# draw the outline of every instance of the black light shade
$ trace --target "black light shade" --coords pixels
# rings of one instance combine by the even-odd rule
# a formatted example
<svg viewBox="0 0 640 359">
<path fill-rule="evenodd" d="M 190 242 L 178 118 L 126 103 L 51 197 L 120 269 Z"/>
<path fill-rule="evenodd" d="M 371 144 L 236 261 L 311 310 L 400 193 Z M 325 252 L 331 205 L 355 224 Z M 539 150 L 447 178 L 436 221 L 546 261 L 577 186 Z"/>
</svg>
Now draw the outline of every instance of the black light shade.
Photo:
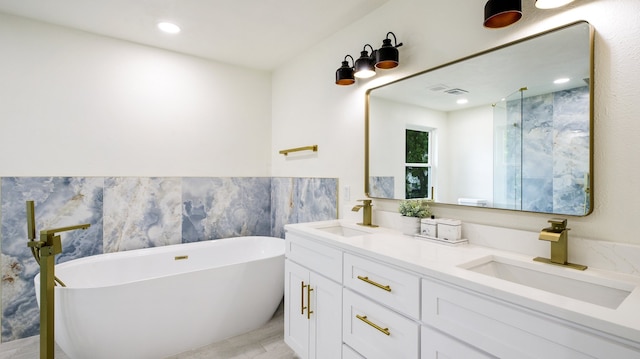
<svg viewBox="0 0 640 359">
<path fill-rule="evenodd" d="M 344 60 L 340 68 L 336 70 L 336 79 L 335 83 L 338 85 L 350 85 L 355 83 L 354 68 L 350 66 L 347 60 L 347 57 L 351 58 L 353 64 L 353 59 L 350 55 L 346 55 Z"/>
<path fill-rule="evenodd" d="M 391 31 L 387 35 L 386 39 L 383 40 L 383 44 L 381 48 L 376 51 L 376 60 L 375 67 L 382 69 L 389 69 L 398 66 L 399 62 L 399 53 L 397 47 L 402 46 L 402 43 L 398 44 L 395 35 Z M 391 39 L 389 39 L 389 35 L 393 35 L 394 40 L 396 44 L 391 46 Z"/>
<path fill-rule="evenodd" d="M 501 28 L 512 24 L 518 21 L 522 16 L 522 7 L 521 0 L 490 0 L 485 4 L 484 13 L 484 21 L 483 25 L 488 28 Z"/>
<path fill-rule="evenodd" d="M 361 52 L 361 55 L 359 59 L 355 61 L 355 76 L 359 78 L 367 78 L 371 77 L 375 75 L 375 62 L 374 58 L 376 51 L 374 51 L 370 44 L 366 44 Z M 367 45 L 372 49 L 372 54 L 370 57 L 366 49 Z"/>
</svg>

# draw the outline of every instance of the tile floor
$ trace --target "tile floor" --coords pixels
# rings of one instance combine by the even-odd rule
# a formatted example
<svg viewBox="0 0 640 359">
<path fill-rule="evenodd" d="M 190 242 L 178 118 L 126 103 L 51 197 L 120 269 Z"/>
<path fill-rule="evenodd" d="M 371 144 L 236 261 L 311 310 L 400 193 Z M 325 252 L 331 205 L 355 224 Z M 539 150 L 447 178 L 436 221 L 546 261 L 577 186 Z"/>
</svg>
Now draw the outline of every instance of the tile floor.
<svg viewBox="0 0 640 359">
<path fill-rule="evenodd" d="M 259 359 L 294 359 L 298 358 L 283 341 L 284 325 L 282 304 L 270 321 L 262 327 L 251 332 L 224 340 L 198 349 L 172 356 L 166 359 L 248 359 L 252 358 Z M 33 359 L 39 357 L 39 336 L 22 339 L 0 344 L 0 359 Z M 56 346 L 55 359 L 70 359 Z"/>
</svg>

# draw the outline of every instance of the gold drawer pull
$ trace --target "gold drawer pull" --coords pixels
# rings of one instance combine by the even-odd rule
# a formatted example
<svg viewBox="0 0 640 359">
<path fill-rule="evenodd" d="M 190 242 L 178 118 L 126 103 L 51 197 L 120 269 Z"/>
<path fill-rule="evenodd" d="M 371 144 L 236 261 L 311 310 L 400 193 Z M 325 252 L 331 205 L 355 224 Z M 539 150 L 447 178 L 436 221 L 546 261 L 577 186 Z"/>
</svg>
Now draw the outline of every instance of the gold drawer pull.
<svg viewBox="0 0 640 359">
<path fill-rule="evenodd" d="M 307 285 L 304 284 L 304 281 L 302 281 L 301 284 L 301 315 L 304 315 L 304 310 L 308 308 L 304 305 L 304 292 Z"/>
<path fill-rule="evenodd" d="M 367 319 L 367 316 L 364 316 L 356 315 L 356 319 L 357 318 L 381 332 L 388 336 L 390 335 L 390 332 L 388 328 L 383 328 L 372 322 Z"/>
<path fill-rule="evenodd" d="M 375 286 L 386 291 L 391 292 L 391 289 L 389 285 L 383 285 L 371 280 L 367 277 L 357 276 L 357 278 L 367 283 Z"/>
<path fill-rule="evenodd" d="M 311 314 L 315 313 L 311 309 L 311 293 L 313 290 L 310 285 L 307 285 L 307 319 L 310 319 Z"/>
</svg>

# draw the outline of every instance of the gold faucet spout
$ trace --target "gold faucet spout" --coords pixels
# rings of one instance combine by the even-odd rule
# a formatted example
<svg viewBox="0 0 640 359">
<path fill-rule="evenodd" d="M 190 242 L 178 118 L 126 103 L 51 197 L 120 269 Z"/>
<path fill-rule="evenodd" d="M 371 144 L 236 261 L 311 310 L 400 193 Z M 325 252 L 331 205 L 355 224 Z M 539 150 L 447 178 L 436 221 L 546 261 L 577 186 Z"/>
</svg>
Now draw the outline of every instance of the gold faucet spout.
<svg viewBox="0 0 640 359">
<path fill-rule="evenodd" d="M 569 228 L 566 227 L 567 221 L 566 219 L 561 219 L 553 218 L 548 221 L 553 226 L 542 229 L 539 235 L 539 240 L 550 241 L 550 258 L 536 257 L 534 261 L 570 267 L 576 269 L 583 270 L 587 268 L 586 266 L 577 264 L 569 263 L 568 260 L 568 234 Z"/>
<path fill-rule="evenodd" d="M 51 229 L 46 229 L 41 231 L 40 234 L 43 235 L 51 235 L 57 233 L 74 230 L 81 229 L 85 230 L 86 229 L 90 227 L 90 224 L 82 224 L 78 225 L 63 227 Z"/>
<path fill-rule="evenodd" d="M 562 234 L 565 232 L 558 232 L 548 231 L 545 229 L 546 230 L 542 230 L 539 236 L 539 239 L 542 240 L 548 241 L 553 243 L 558 242 L 561 240 Z"/>
<path fill-rule="evenodd" d="M 360 210 L 362 207 L 363 211 L 363 221 L 360 223 L 356 223 L 359 225 L 373 227 L 377 227 L 377 225 L 372 224 L 372 200 L 368 199 L 363 199 L 365 200 L 358 200 L 363 202 L 363 204 L 359 205 L 355 205 L 352 209 L 352 211 L 356 212 Z"/>
</svg>

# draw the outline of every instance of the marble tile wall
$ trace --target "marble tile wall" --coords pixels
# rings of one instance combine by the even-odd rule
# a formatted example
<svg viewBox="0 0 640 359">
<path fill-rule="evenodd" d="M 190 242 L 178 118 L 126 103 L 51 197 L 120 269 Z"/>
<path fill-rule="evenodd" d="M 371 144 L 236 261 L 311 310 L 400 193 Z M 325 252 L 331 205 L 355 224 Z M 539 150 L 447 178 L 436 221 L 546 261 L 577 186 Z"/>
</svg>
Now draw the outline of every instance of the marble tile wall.
<svg viewBox="0 0 640 359">
<path fill-rule="evenodd" d="M 507 208 L 516 208 L 528 211 L 570 214 L 577 215 L 586 213 L 588 201 L 584 189 L 585 177 L 589 172 L 588 163 L 582 163 L 574 159 L 589 157 L 589 121 L 583 121 L 588 115 L 589 90 L 587 86 L 578 88 L 525 98 L 522 104 L 518 101 L 511 101 L 507 106 L 508 117 L 516 119 L 519 125 L 510 129 L 508 143 L 508 152 L 511 159 L 506 162 L 516 165 L 507 171 L 506 182 L 516 184 L 517 190 L 507 195 Z M 525 116 L 520 123 L 520 105 Z"/>
<path fill-rule="evenodd" d="M 395 178 L 392 176 L 369 176 L 369 193 L 371 197 L 380 198 L 395 198 L 394 194 L 395 190 Z"/>
<path fill-rule="evenodd" d="M 91 255 L 204 240 L 251 235 L 284 237 L 284 224 L 337 218 L 337 178 L 247 178 L 241 177 L 215 178 L 163 177 L 151 178 L 129 177 L 2 177 L 0 181 L 0 224 L 2 283 L 2 342 L 39 334 L 39 314 L 32 279 L 40 271 L 27 246 L 26 211 L 25 201 L 35 201 L 36 230 L 86 223 L 92 224 L 88 230 L 67 232 L 62 235 L 63 252 L 55 258 L 58 263 Z"/>
</svg>

